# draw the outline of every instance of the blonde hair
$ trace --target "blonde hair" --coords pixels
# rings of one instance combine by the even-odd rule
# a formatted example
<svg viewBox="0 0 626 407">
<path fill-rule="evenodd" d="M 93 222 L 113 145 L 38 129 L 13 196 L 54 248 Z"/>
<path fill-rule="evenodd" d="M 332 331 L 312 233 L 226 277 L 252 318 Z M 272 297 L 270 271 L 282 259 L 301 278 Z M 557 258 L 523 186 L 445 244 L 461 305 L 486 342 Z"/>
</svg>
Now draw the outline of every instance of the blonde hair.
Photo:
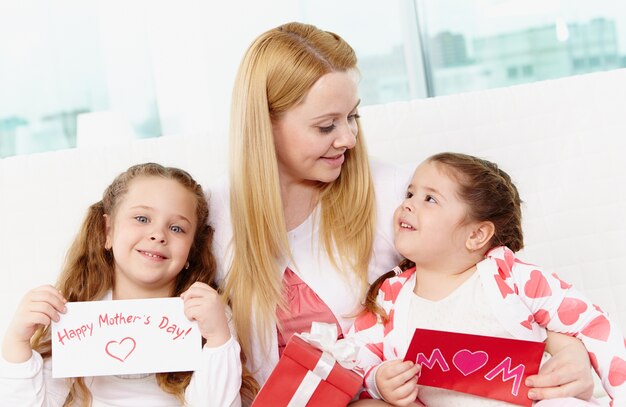
<svg viewBox="0 0 626 407">
<path fill-rule="evenodd" d="M 240 342 L 243 350 L 251 361 L 252 341 L 259 341 L 266 350 L 271 332 L 275 327 L 275 313 L 277 305 L 282 305 L 282 270 L 278 269 L 278 260 L 291 258 L 280 192 L 277 162 L 271 123 L 300 102 L 319 78 L 328 73 L 356 70 L 356 56 L 352 48 L 338 35 L 302 23 L 288 23 L 266 32 L 254 41 L 243 58 L 235 81 L 231 114 L 230 199 L 233 234 L 233 260 L 228 274 L 225 292 L 229 297 Z M 321 218 L 321 240 L 331 260 L 337 268 L 341 265 L 353 271 L 366 289 L 368 265 L 372 250 L 375 220 L 375 201 L 366 148 L 359 128 L 357 145 L 345 153 L 346 158 L 339 178 L 333 182 L 320 186 Z M 253 326 L 259 331 L 255 337 Z"/>
<path fill-rule="evenodd" d="M 197 227 L 188 258 L 189 267 L 177 275 L 171 296 L 178 296 L 190 287 L 194 282 L 199 281 L 215 286 L 214 281 L 216 267 L 215 260 L 210 249 L 214 231 L 208 224 L 208 205 L 201 186 L 186 172 L 178 168 L 166 167 L 153 163 L 146 163 L 133 166 L 116 177 L 103 193 L 102 199 L 89 207 L 85 218 L 67 254 L 65 264 L 57 282 L 57 287 L 69 302 L 100 300 L 114 285 L 114 259 L 112 251 L 105 250 L 106 232 L 104 215 L 115 216 L 116 209 L 128 190 L 131 182 L 138 177 L 159 177 L 177 181 L 195 196 L 196 204 Z M 175 396 L 184 404 L 184 392 L 191 379 L 192 372 L 156 373 L 157 383 L 162 390 Z M 70 390 L 64 405 L 69 406 L 79 402 L 81 406 L 90 406 L 92 397 L 83 377 L 68 378 Z M 51 356 L 51 349 L 50 326 L 39 330 L 32 340 L 33 348 L 45 358 Z"/>
</svg>

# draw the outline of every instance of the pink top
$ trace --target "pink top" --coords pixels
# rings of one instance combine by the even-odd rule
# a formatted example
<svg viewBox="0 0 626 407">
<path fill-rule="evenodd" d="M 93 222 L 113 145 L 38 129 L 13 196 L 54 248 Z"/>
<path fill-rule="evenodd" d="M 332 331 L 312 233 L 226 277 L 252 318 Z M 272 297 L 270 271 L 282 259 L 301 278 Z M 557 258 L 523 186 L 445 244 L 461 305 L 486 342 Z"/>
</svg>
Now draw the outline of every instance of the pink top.
<svg viewBox="0 0 626 407">
<path fill-rule="evenodd" d="M 336 324 L 338 331 L 338 339 L 343 338 L 343 334 L 340 326 L 333 313 L 314 291 L 304 282 L 290 269 L 286 268 L 283 278 L 283 287 L 287 302 L 287 311 L 277 308 L 276 315 L 277 320 L 282 326 L 282 332 L 277 327 L 278 339 L 279 356 L 281 356 L 284 349 L 291 336 L 296 333 L 309 332 L 313 321 Z"/>
</svg>

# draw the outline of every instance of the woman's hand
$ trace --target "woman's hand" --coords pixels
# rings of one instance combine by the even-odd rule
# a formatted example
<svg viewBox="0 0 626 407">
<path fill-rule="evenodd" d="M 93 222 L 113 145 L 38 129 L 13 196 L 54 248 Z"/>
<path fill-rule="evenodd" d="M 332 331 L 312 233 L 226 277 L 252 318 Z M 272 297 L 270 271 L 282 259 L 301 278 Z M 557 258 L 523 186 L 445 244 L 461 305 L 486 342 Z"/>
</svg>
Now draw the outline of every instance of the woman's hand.
<svg viewBox="0 0 626 407">
<path fill-rule="evenodd" d="M 217 291 L 205 283 L 196 282 L 186 291 L 181 296 L 184 302 L 184 312 L 188 319 L 197 321 L 201 334 L 206 340 L 206 346 L 211 347 L 216 347 L 225 343 L 230 339 L 231 335 L 225 312 L 225 307 L 221 297 Z"/>
<path fill-rule="evenodd" d="M 59 291 L 54 287 L 50 285 L 45 285 L 29 291 L 24 295 L 17 308 L 13 319 L 7 328 L 2 347 L 2 355 L 5 360 L 12 363 L 21 363 L 29 360 L 32 354 L 32 348 L 30 342 L 32 337 L 38 328 L 49 325 L 52 320 L 56 322 L 60 320 L 60 315 L 66 311 L 65 303 L 68 302 Z"/>
<path fill-rule="evenodd" d="M 382 363 L 376 372 L 376 385 L 383 399 L 394 406 L 405 406 L 414 405 L 418 394 L 417 377 L 420 370 L 420 365 L 417 365 L 410 361 L 394 360 Z"/>
<path fill-rule="evenodd" d="M 531 388 L 528 395 L 532 400 L 538 400 L 565 397 L 576 397 L 587 401 L 592 397 L 594 385 L 588 352 L 580 340 L 563 334 L 548 332 L 548 337 L 546 349 L 552 356 L 541 368 L 538 375 L 529 376 L 525 384 Z"/>
</svg>

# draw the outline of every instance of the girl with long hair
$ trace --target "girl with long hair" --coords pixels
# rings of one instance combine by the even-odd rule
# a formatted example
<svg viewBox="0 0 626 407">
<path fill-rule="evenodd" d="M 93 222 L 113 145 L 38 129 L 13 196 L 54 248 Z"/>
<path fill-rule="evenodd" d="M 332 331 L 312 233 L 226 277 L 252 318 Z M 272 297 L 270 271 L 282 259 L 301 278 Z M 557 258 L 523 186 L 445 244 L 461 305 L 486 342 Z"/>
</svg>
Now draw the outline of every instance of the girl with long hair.
<svg viewBox="0 0 626 407">
<path fill-rule="evenodd" d="M 106 189 L 101 200 L 91 205 L 67 256 L 64 268 L 55 287 L 48 285 L 32 289 L 24 296 L 3 340 L 0 374 L 0 404 L 19 406 L 107 406 L 114 405 L 137 406 L 237 406 L 241 404 L 239 393 L 242 381 L 242 368 L 239 346 L 229 327 L 229 314 L 214 285 L 215 261 L 210 248 L 214 230 L 207 224 L 208 204 L 200 185 L 185 171 L 152 163 L 134 165 L 118 176 Z M 202 368 L 194 372 L 171 372 L 135 375 L 58 378 L 51 378 L 51 321 L 62 320 L 66 302 L 173 297 L 183 298 L 185 314 L 190 320 L 196 321 L 203 337 Z"/>
</svg>

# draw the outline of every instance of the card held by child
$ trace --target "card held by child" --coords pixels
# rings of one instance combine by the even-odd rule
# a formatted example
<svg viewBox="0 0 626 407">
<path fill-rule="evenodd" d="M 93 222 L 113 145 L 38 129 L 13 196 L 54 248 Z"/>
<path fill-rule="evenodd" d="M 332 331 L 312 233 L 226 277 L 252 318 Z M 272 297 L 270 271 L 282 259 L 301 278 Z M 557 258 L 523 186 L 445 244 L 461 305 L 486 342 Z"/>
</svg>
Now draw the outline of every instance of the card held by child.
<svg viewBox="0 0 626 407">
<path fill-rule="evenodd" d="M 524 383 L 526 377 L 536 374 L 539 369 L 545 345 L 543 342 L 537 342 L 423 329 L 416 329 L 404 360 L 410 360 L 422 366 L 418 384 L 448 389 L 504 401 L 524 406 L 532 406 L 532 401 L 527 396 L 529 389 Z"/>
<path fill-rule="evenodd" d="M 201 358 L 201 335 L 196 322 L 189 321 L 184 314 L 183 299 L 173 298 L 103 301 L 71 302 L 66 304 L 67 311 L 58 322 L 52 324 L 51 338 L 52 342 L 52 377 L 68 377 L 183 371 L 195 371 Z"/>
</svg>

